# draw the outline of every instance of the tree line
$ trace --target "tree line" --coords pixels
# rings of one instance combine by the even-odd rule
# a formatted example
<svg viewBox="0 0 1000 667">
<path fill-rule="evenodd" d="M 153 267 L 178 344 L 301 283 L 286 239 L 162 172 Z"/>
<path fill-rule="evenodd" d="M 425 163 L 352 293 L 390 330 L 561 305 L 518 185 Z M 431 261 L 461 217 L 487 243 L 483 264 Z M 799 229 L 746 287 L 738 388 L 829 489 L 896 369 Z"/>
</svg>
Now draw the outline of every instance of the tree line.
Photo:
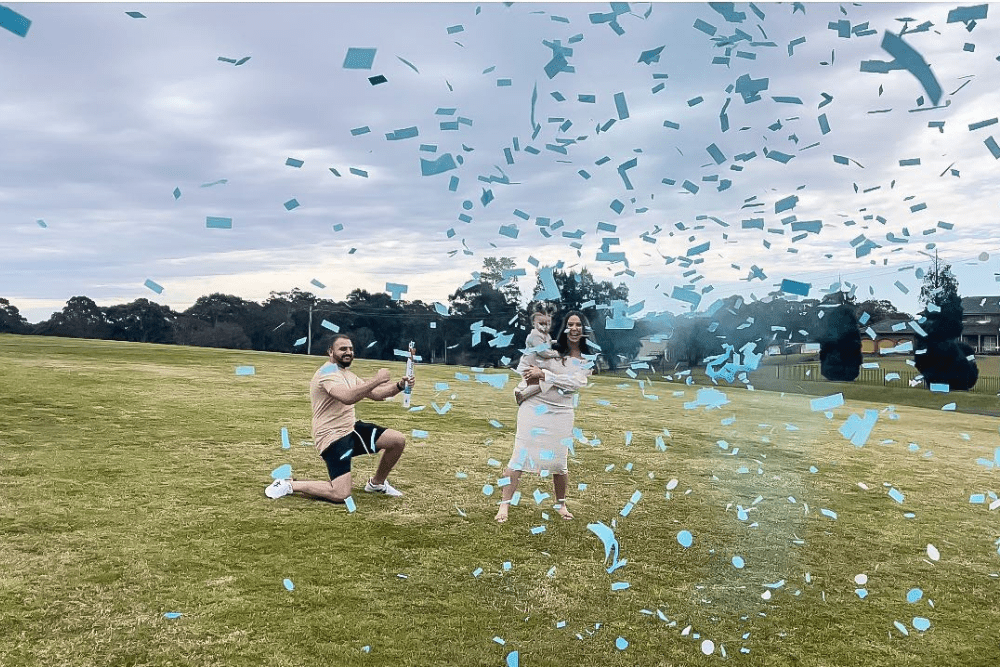
<svg viewBox="0 0 1000 667">
<path fill-rule="evenodd" d="M 784 349 L 797 343 L 820 343 L 825 376 L 831 379 L 854 380 L 861 362 L 858 316 L 867 312 L 869 324 L 888 318 L 909 319 L 888 300 L 857 301 L 853 294 L 837 291 L 818 299 L 786 300 L 778 292 L 748 303 L 737 295 L 718 300 L 707 312 L 677 317 L 668 313 L 648 315 L 623 327 L 621 307 L 628 303 L 628 286 L 598 280 L 585 268 L 578 272 L 555 269 L 550 273 L 559 297 L 542 302 L 532 299 L 524 306 L 518 277 L 527 275 L 508 257 L 488 257 L 473 279 L 450 294 L 446 303 L 398 300 L 387 294 L 355 289 L 342 301 L 334 301 L 297 288 L 284 292 L 273 292 L 261 303 L 219 293 L 200 297 L 191 307 L 181 312 L 143 298 L 128 303 L 102 307 L 86 296 L 71 297 L 63 309 L 41 323 L 29 324 L 8 300 L 0 298 L 0 332 L 324 355 L 323 339 L 336 330 L 351 334 L 358 356 L 389 361 L 412 340 L 424 361 L 469 366 L 505 366 L 518 362 L 530 324 L 530 313 L 541 306 L 554 312 L 554 328 L 569 310 L 583 311 L 591 323 L 602 366 L 614 370 L 635 360 L 643 337 L 659 335 L 669 340 L 669 354 L 659 361 L 694 367 L 722 351 L 723 342 L 737 349 L 752 341 L 758 353 L 775 344 Z M 919 359 L 918 369 L 935 359 L 941 367 L 926 374 L 959 385 L 976 382 L 972 376 L 960 383 L 954 376 L 969 352 L 956 340 L 961 334 L 961 299 L 950 266 L 935 266 L 926 277 L 920 300 L 929 306 L 921 314 L 932 340 L 917 339 L 931 353 Z M 537 273 L 533 295 L 549 291 L 541 273 Z"/>
<path fill-rule="evenodd" d="M 192 306 L 181 312 L 143 297 L 122 305 L 100 306 L 87 296 L 73 296 L 61 310 L 42 322 L 31 325 L 7 299 L 0 298 L 0 332 L 295 353 L 325 355 L 323 340 L 336 331 L 350 333 L 359 357 L 384 360 L 394 359 L 396 349 L 406 349 L 409 341 L 415 341 L 418 353 L 425 361 L 470 366 L 501 366 L 517 362 L 530 326 L 529 314 L 540 305 L 554 312 L 553 325 L 558 327 L 565 312 L 579 309 L 589 316 L 605 365 L 613 369 L 637 353 L 640 337 L 652 332 L 641 324 L 630 330 L 607 330 L 605 319 L 613 301 L 628 302 L 628 287 L 597 280 L 586 268 L 578 272 L 555 269 L 552 273 L 560 297 L 542 303 L 532 300 L 524 306 L 518 278 L 527 272 L 516 269 L 513 259 L 488 257 L 472 281 L 456 289 L 443 304 L 397 299 L 388 294 L 354 289 L 340 302 L 300 289 L 272 293 L 261 303 L 218 292 L 198 298 Z M 542 288 L 542 276 L 537 276 L 535 294 Z"/>
</svg>

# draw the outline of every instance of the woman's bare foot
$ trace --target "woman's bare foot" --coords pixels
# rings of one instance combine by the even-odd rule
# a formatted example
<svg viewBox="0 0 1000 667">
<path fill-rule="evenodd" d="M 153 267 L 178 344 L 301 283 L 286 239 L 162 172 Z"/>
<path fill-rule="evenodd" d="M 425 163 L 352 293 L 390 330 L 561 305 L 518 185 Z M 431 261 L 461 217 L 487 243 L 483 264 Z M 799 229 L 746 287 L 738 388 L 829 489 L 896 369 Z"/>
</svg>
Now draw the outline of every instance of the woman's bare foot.
<svg viewBox="0 0 1000 667">
<path fill-rule="evenodd" d="M 508 519 L 508 506 L 506 503 L 501 505 L 495 517 L 495 521 L 498 523 L 505 523 Z"/>
<path fill-rule="evenodd" d="M 568 509 L 564 503 L 557 506 L 556 511 L 566 520 L 571 520 L 575 517 Z"/>
</svg>

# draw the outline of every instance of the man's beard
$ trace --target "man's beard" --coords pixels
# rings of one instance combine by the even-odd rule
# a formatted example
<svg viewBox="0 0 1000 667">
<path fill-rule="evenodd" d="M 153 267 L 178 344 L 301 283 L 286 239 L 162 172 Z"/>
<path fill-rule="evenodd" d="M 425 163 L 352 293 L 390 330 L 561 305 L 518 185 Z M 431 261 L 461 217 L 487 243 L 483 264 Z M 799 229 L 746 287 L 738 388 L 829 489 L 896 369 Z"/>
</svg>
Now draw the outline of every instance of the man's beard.
<svg viewBox="0 0 1000 667">
<path fill-rule="evenodd" d="M 348 368 L 353 360 L 353 358 L 346 360 L 342 357 L 336 357 L 335 360 L 337 364 L 343 368 Z"/>
</svg>

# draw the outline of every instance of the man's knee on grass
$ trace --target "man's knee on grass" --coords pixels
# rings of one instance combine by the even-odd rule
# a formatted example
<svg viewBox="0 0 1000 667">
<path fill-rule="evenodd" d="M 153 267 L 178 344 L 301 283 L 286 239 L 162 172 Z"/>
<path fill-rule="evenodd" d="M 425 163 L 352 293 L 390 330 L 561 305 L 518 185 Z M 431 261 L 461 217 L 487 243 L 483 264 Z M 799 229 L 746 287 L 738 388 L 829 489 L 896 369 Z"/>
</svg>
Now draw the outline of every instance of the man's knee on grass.
<svg viewBox="0 0 1000 667">
<path fill-rule="evenodd" d="M 351 473 L 346 473 L 329 482 L 328 499 L 334 502 L 343 503 L 347 498 L 351 496 L 352 486 Z"/>
</svg>

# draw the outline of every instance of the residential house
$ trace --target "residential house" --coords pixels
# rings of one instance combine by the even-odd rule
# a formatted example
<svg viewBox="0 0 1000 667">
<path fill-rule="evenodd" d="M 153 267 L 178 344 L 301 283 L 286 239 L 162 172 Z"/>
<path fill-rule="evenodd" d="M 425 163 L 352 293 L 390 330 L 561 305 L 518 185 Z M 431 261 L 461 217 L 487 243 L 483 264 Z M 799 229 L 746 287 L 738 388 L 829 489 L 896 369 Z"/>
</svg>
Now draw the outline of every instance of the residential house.
<svg viewBox="0 0 1000 667">
<path fill-rule="evenodd" d="M 974 296 L 962 298 L 963 318 L 963 329 L 962 340 L 971 346 L 977 354 L 995 354 L 1000 353 L 998 346 L 998 333 L 1000 333 L 1000 296 Z"/>
</svg>

